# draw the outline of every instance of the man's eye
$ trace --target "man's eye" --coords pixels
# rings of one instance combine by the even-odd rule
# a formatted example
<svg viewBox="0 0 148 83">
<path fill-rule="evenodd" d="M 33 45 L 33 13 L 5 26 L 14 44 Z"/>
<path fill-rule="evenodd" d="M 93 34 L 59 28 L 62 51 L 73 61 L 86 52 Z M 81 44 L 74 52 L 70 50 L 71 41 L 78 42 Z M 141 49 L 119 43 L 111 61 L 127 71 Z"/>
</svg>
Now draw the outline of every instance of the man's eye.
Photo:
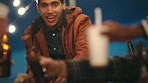
<svg viewBox="0 0 148 83">
<path fill-rule="evenodd" d="M 52 5 L 55 7 L 56 7 L 60 4 L 58 3 L 53 3 Z"/>
<path fill-rule="evenodd" d="M 47 5 L 46 4 L 42 4 L 41 7 L 45 8 Z"/>
</svg>

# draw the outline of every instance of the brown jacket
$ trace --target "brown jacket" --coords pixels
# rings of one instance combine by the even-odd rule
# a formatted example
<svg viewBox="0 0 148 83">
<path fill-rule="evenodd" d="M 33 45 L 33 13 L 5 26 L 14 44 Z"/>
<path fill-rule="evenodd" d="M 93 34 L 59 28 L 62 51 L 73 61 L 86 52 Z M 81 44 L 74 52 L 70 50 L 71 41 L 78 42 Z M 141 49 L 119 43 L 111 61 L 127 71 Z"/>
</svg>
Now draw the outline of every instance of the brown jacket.
<svg viewBox="0 0 148 83">
<path fill-rule="evenodd" d="M 89 17 L 87 15 L 83 14 L 82 15 L 82 10 L 78 7 L 67 7 L 66 12 L 62 15 L 65 15 L 66 16 L 63 16 L 64 22 L 62 29 L 62 44 L 65 56 L 66 56 L 66 59 L 74 59 L 83 57 L 87 57 L 88 56 L 88 52 L 86 36 L 86 30 L 91 24 L 92 26 L 92 24 Z M 51 57 L 50 56 L 46 41 L 43 31 L 42 25 L 37 29 L 34 28 L 36 28 L 35 26 L 35 22 L 37 21 L 34 21 L 30 27 L 28 27 L 26 31 L 28 32 L 32 32 L 31 29 L 34 29 L 34 30 L 35 34 L 34 36 L 34 40 L 33 42 L 35 43 L 36 47 L 38 50 L 39 51 L 40 51 L 43 56 L 47 56 Z M 72 11 L 74 12 L 71 12 Z"/>
</svg>

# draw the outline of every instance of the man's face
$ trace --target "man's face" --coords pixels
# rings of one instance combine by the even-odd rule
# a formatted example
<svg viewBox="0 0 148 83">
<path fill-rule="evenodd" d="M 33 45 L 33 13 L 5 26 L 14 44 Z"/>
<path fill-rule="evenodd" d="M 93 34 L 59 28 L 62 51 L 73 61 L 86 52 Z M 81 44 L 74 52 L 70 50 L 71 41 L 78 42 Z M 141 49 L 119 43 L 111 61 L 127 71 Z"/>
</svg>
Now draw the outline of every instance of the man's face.
<svg viewBox="0 0 148 83">
<path fill-rule="evenodd" d="M 58 25 L 62 17 L 62 11 L 64 7 L 65 9 L 65 3 L 63 4 L 59 1 L 61 0 L 40 0 L 40 4 L 39 2 L 37 6 L 38 8 L 38 10 L 42 17 L 46 25 L 52 28 L 53 28 Z"/>
</svg>

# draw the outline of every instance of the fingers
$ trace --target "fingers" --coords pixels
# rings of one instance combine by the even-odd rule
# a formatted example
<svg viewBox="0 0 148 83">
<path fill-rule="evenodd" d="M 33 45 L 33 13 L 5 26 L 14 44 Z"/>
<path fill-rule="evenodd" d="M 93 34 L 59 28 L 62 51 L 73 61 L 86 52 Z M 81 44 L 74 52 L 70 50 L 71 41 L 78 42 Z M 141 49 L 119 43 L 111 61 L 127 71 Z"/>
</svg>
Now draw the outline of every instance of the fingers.
<svg viewBox="0 0 148 83">
<path fill-rule="evenodd" d="M 55 82 L 53 83 L 67 83 L 67 81 L 66 77 L 60 76 L 55 80 Z"/>
<path fill-rule="evenodd" d="M 110 30 L 108 26 L 105 26 L 103 24 L 101 30 L 100 28 L 101 32 L 100 30 L 101 34 L 105 35 L 109 37 L 110 33 Z"/>
<path fill-rule="evenodd" d="M 58 61 L 55 61 L 50 58 L 45 57 L 41 56 L 43 57 L 40 57 L 40 62 L 39 62 L 43 69 L 44 67 L 45 71 L 43 71 L 47 74 L 48 78 L 53 77 L 51 76 L 56 76 L 56 74 L 58 70 L 58 66 L 59 66 L 57 62 Z"/>
<path fill-rule="evenodd" d="M 40 58 L 40 62 L 39 63 L 43 66 L 45 66 L 52 62 L 53 60 L 50 58 L 45 57 L 41 56 Z"/>
<path fill-rule="evenodd" d="M 18 74 L 17 78 L 15 79 L 14 83 L 35 83 L 31 80 L 33 79 L 27 74 L 26 74 L 20 73 L 22 74 Z"/>
<path fill-rule="evenodd" d="M 49 78 L 56 76 L 56 77 L 60 75 L 59 79 L 58 77 L 57 79 L 57 83 L 65 83 L 66 77 L 67 76 L 66 69 L 66 65 L 64 61 L 56 60 L 54 60 L 50 58 L 44 57 L 40 57 L 40 63 L 44 69 L 45 67 L 46 69 L 45 73 L 48 75 L 45 75 Z M 63 72 L 65 73 L 62 73 Z"/>
</svg>

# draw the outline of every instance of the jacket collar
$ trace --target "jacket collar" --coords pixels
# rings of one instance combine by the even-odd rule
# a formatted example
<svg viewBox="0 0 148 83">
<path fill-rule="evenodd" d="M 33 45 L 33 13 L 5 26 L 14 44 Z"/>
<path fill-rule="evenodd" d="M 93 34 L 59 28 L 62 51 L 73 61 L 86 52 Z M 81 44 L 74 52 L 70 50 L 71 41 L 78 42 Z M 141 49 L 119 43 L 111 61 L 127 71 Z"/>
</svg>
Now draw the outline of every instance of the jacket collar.
<svg viewBox="0 0 148 83">
<path fill-rule="evenodd" d="M 79 15 L 83 13 L 82 12 L 81 8 L 73 6 L 69 6 L 68 8 L 67 6 L 65 10 L 63 10 L 63 16 L 62 16 L 64 28 L 68 28 L 69 24 L 70 26 L 72 22 L 73 24 L 74 19 Z"/>
</svg>

